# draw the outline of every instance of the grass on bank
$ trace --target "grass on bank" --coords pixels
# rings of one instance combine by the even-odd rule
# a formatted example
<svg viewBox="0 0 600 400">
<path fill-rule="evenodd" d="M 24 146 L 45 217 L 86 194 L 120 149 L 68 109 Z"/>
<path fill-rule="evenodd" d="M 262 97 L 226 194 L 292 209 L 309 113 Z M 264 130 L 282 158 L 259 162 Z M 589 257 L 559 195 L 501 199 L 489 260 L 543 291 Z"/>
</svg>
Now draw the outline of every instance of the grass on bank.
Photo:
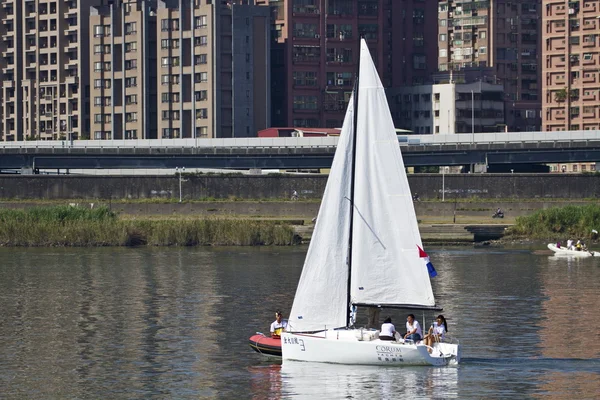
<svg viewBox="0 0 600 400">
<path fill-rule="evenodd" d="M 0 209 L 0 246 L 137 246 L 141 245 L 158 246 L 229 245 L 289 245 L 297 243 L 298 239 L 291 226 L 272 221 L 261 221 L 245 219 L 227 219 L 212 218 L 184 220 L 122 220 L 105 206 L 92 209 L 80 207 L 59 206 L 33 208 L 25 210 L 14 210 Z"/>
<path fill-rule="evenodd" d="M 549 239 L 564 240 L 571 238 L 593 239 L 595 235 L 592 230 L 600 231 L 600 205 L 594 204 L 578 206 L 555 207 L 543 210 L 538 210 L 527 216 L 517 217 L 515 223 L 510 229 L 509 234 L 512 236 L 525 237 L 533 239 Z"/>
</svg>

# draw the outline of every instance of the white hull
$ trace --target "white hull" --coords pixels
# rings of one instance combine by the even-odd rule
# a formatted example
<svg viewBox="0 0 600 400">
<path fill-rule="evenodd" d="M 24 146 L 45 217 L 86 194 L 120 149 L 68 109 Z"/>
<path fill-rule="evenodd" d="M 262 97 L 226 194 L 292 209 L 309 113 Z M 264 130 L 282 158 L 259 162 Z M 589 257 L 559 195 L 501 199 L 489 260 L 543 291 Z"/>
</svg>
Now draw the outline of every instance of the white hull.
<svg viewBox="0 0 600 400">
<path fill-rule="evenodd" d="M 554 243 L 550 243 L 546 246 L 555 253 L 555 255 L 565 256 L 580 257 L 591 257 L 595 256 L 596 257 L 600 256 L 600 252 L 571 250 L 562 247 L 558 248 Z"/>
<path fill-rule="evenodd" d="M 286 332 L 282 333 L 282 346 L 283 360 L 303 361 L 329 363 L 356 365 L 416 366 L 421 365 L 443 366 L 451 364 L 457 364 L 460 360 L 460 345 L 450 343 L 435 343 L 431 355 L 428 351 L 428 347 L 423 344 L 404 343 L 393 341 L 383 341 L 377 338 L 369 331 L 355 330 L 329 330 L 313 334 L 303 334 Z"/>
</svg>

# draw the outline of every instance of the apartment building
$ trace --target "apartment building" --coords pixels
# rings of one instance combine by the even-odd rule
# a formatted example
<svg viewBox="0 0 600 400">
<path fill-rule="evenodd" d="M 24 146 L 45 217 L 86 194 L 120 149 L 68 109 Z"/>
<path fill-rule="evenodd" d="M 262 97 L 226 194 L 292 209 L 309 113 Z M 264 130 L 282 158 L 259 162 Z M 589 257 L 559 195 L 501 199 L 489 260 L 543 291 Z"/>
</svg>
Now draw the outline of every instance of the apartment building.
<svg viewBox="0 0 600 400">
<path fill-rule="evenodd" d="M 45 139 L 78 138 L 87 130 L 87 120 L 84 91 L 88 83 L 87 41 L 89 9 L 97 1 L 91 0 L 6 0 L 0 6 L 2 33 L 1 38 L 3 47 L 2 60 L 2 140 L 21 140 L 29 138 Z"/>
<path fill-rule="evenodd" d="M 600 1 L 596 0 L 566 1 L 544 0 L 543 15 L 542 71 L 543 75 L 543 129 L 548 131 L 565 130 L 595 130 L 600 128 L 600 111 L 598 105 L 600 98 Z M 571 169 L 578 166 L 574 164 L 564 166 L 570 172 L 578 172 Z"/>
<path fill-rule="evenodd" d="M 411 131 L 416 134 L 444 134 L 505 131 L 504 95 L 503 85 L 480 82 L 465 84 L 453 83 L 407 86 L 389 93 L 394 103 L 392 109 L 398 122 L 397 127 Z"/>
<path fill-rule="evenodd" d="M 540 129 L 541 91 L 541 70 L 538 65 L 540 37 L 538 33 L 540 26 L 538 15 L 540 8 L 540 0 L 507 1 L 503 0 L 449 0 L 438 2 L 438 29 L 439 71 L 460 70 L 466 67 L 492 67 L 494 71 L 494 80 L 504 86 L 505 96 L 506 122 L 510 131 L 536 131 Z"/>
<path fill-rule="evenodd" d="M 90 55 L 93 61 L 92 80 L 92 111 L 94 139 L 181 138 L 246 137 L 256 135 L 257 130 L 267 128 L 270 121 L 269 72 L 268 8 L 255 6 L 249 1 L 173 0 L 161 1 L 123 0 L 94 8 L 90 22 L 92 31 Z"/>
<path fill-rule="evenodd" d="M 129 1 L 125 0 L 112 2 L 92 8 L 89 23 L 91 34 L 89 38 L 90 80 L 90 95 L 91 139 L 99 140 L 114 139 L 139 139 L 156 138 L 156 123 L 151 124 L 151 117 L 156 115 L 156 106 L 152 107 L 150 96 L 152 92 L 156 93 L 156 68 L 152 68 L 156 61 L 156 37 L 147 33 L 156 31 L 156 18 L 152 11 L 153 1 Z"/>
<path fill-rule="evenodd" d="M 22 45 L 22 31 L 18 29 L 19 21 L 16 19 L 21 16 L 21 8 L 22 2 L 19 0 L 3 1 L 0 5 L 0 39 L 1 43 L 0 66 L 0 140 L 9 141 L 22 140 L 22 134 L 18 133 L 22 131 L 22 107 L 21 92 L 18 88 L 18 84 L 21 80 L 22 72 L 22 60 L 20 56 Z"/>
<path fill-rule="evenodd" d="M 273 125 L 279 126 L 336 128 L 341 126 L 348 101 L 352 91 L 359 54 L 359 38 L 364 37 L 367 42 L 385 87 L 424 83 L 437 68 L 437 15 L 435 11 L 436 1 L 430 0 L 419 1 L 413 0 L 403 1 L 401 7 L 394 0 L 257 0 L 257 4 L 268 5 L 271 11 L 272 67 Z"/>
</svg>

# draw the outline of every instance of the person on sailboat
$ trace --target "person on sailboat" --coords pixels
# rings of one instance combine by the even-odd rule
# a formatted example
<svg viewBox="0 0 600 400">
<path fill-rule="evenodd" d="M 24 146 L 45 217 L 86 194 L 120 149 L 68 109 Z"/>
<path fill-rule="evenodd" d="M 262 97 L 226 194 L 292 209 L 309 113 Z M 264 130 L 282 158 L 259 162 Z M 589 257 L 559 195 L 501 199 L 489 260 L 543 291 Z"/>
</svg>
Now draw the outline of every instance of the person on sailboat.
<svg viewBox="0 0 600 400">
<path fill-rule="evenodd" d="M 440 342 L 444 338 L 444 334 L 448 332 L 447 323 L 444 316 L 440 314 L 437 316 L 436 320 L 433 324 L 429 329 L 428 334 L 424 336 L 423 340 L 425 344 L 429 347 L 428 350 L 431 354 L 434 342 Z"/>
<path fill-rule="evenodd" d="M 380 340 L 392 341 L 395 340 L 395 333 L 396 335 L 395 327 L 392 323 L 391 317 L 387 317 L 381 327 L 381 331 L 379 337 Z"/>
<path fill-rule="evenodd" d="M 276 320 L 272 323 L 270 328 L 271 336 L 274 337 L 280 337 L 282 331 L 286 330 L 287 328 L 287 321 L 283 320 L 282 319 L 282 314 L 280 311 L 276 311 L 275 316 L 276 314 Z"/>
<path fill-rule="evenodd" d="M 422 338 L 422 330 L 419 323 L 415 318 L 414 314 L 409 314 L 407 318 L 406 328 L 407 332 L 404 338 L 410 340 L 414 342 L 420 341 Z"/>
</svg>

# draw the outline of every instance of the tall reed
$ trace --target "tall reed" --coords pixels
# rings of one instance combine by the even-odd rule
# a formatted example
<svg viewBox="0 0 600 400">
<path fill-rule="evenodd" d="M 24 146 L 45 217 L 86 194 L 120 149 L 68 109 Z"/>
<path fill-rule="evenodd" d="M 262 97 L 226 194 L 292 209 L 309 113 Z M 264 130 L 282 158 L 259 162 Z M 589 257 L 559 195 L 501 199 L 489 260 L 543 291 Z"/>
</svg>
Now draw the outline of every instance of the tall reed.
<svg viewBox="0 0 600 400">
<path fill-rule="evenodd" d="M 288 245 L 295 244 L 298 238 L 291 226 L 270 221 L 206 218 L 201 219 L 161 220 L 121 220 L 107 208 L 89 209 L 77 207 L 50 207 L 24 210 L 0 210 L 0 245 L 7 246 L 137 246 L 141 245 L 162 246 L 227 245 Z"/>
<path fill-rule="evenodd" d="M 549 239 L 590 238 L 594 237 L 593 230 L 600 231 L 600 205 L 591 204 L 593 205 L 556 207 L 543 210 L 538 210 L 530 215 L 517 218 L 514 226 L 510 229 L 509 234 L 517 236 L 524 236 L 535 239 Z"/>
</svg>

